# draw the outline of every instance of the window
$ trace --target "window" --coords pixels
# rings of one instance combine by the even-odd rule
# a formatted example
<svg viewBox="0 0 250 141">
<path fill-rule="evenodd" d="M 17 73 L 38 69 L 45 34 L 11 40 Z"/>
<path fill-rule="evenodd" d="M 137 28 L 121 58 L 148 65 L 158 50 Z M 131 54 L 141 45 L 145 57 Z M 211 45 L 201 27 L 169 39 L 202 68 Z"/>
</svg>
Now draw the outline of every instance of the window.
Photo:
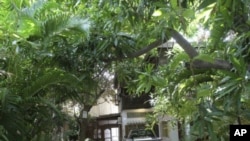
<svg viewBox="0 0 250 141">
<path fill-rule="evenodd" d="M 95 129 L 94 132 L 94 139 L 98 139 L 96 138 L 101 139 L 101 129 Z"/>
<path fill-rule="evenodd" d="M 105 129 L 104 131 L 104 135 L 105 141 L 111 141 L 111 134 L 110 129 Z"/>
<path fill-rule="evenodd" d="M 164 137 L 168 137 L 169 135 L 169 129 L 168 128 L 169 126 L 167 121 L 162 121 L 162 136 Z"/>
<path fill-rule="evenodd" d="M 111 128 L 111 130 L 109 129 L 105 129 L 104 132 L 104 137 L 105 141 L 119 141 L 119 128 L 117 127 L 113 127 L 115 128 Z"/>
<path fill-rule="evenodd" d="M 112 136 L 112 141 L 119 141 L 119 128 L 115 127 L 117 128 L 111 128 Z"/>
</svg>

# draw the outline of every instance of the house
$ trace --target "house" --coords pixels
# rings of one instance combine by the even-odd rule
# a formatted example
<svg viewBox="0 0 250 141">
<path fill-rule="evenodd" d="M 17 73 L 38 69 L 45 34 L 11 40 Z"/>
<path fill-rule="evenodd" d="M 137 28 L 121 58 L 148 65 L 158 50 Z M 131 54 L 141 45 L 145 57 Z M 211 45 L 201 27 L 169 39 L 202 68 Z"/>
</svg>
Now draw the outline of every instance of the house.
<svg viewBox="0 0 250 141">
<path fill-rule="evenodd" d="M 117 88 L 122 90 L 117 94 L 120 98 L 119 106 L 121 118 L 121 134 L 124 139 L 128 134 L 131 129 L 144 128 L 146 127 L 146 119 L 147 115 L 151 115 L 154 111 L 154 107 L 150 104 L 151 97 L 147 94 L 145 93 L 137 97 L 132 96 L 126 93 L 126 90 L 123 88 Z M 162 138 L 163 140 L 164 141 L 178 141 L 178 129 L 171 124 L 173 119 L 169 116 L 165 115 L 158 117 L 159 123 L 155 125 L 153 129 L 157 136 Z"/>
<path fill-rule="evenodd" d="M 92 108 L 90 112 L 92 116 L 96 117 L 96 121 L 94 126 L 94 134 L 93 138 L 96 140 L 105 141 L 120 141 L 127 136 L 129 131 L 136 128 L 145 128 L 146 122 L 146 115 L 153 113 L 154 107 L 150 103 L 151 98 L 148 93 L 144 93 L 137 97 L 136 96 L 132 96 L 128 94 L 125 87 L 121 83 L 117 82 L 115 85 L 115 89 L 118 91 L 115 97 L 115 102 L 111 102 L 105 101 L 102 98 L 98 100 L 99 103 L 103 103 Z M 178 130 L 176 127 L 172 127 L 169 121 L 173 119 L 169 116 L 164 115 L 159 118 L 159 122 L 154 128 L 154 132 L 165 141 L 178 141 Z M 161 65 L 167 63 L 166 51 L 170 48 L 164 47 L 158 47 L 158 57 L 154 58 L 150 57 L 146 57 L 145 61 L 156 64 L 156 65 Z M 168 43 L 161 45 L 163 46 L 167 46 L 170 44 Z"/>
<path fill-rule="evenodd" d="M 140 128 L 145 128 L 146 118 L 147 114 L 149 114 L 153 112 L 153 108 L 151 104 L 149 102 L 150 98 L 148 94 L 142 94 L 141 96 L 137 97 L 131 96 L 128 94 L 127 94 L 125 89 L 123 88 L 119 88 L 122 89 L 120 93 L 118 93 L 120 100 L 119 108 L 120 108 L 122 128 L 122 133 L 123 137 L 126 137 L 131 129 Z M 158 136 L 159 134 L 157 127 L 155 127 L 155 132 Z"/>
<path fill-rule="evenodd" d="M 95 140 L 96 141 L 120 141 L 122 140 L 121 135 L 121 129 L 120 114 L 118 105 L 116 105 L 113 101 L 113 97 L 111 96 L 109 96 L 105 98 L 101 97 L 97 100 L 97 104 L 90 109 L 89 114 L 93 117 L 93 121 L 91 122 L 90 123 L 88 128 L 89 130 L 88 137 Z"/>
</svg>

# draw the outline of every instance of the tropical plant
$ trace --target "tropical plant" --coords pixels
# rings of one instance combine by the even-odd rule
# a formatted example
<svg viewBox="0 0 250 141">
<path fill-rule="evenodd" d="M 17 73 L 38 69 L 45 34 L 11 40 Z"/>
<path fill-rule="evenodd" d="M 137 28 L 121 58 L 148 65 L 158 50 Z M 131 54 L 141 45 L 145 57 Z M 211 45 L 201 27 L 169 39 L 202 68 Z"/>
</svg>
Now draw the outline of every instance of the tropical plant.
<svg viewBox="0 0 250 141">
<path fill-rule="evenodd" d="M 157 74 L 150 71 L 139 73 L 136 82 L 140 82 L 137 91 L 143 91 L 147 89 L 149 85 L 154 85 L 156 89 L 155 94 L 155 112 L 160 115 L 164 114 L 168 114 L 176 117 L 179 122 L 191 124 L 191 133 L 196 136 L 190 140 L 229 140 L 228 131 L 229 124 L 244 124 L 249 123 L 248 109 L 249 101 L 248 95 L 249 91 L 249 66 L 248 62 L 249 52 L 247 48 L 248 44 L 248 33 L 242 32 L 249 28 L 247 17 L 249 13 L 249 8 L 246 1 L 239 1 L 235 2 L 229 1 L 203 1 L 198 6 L 199 11 L 196 16 L 207 16 L 204 18 L 199 18 L 200 24 L 204 23 L 202 26 L 210 29 L 211 35 L 208 42 L 204 48 L 199 48 L 199 51 L 196 51 L 189 42 L 184 39 L 179 33 L 172 31 L 172 36 L 176 41 L 185 51 L 174 51 L 175 55 L 167 65 L 161 67 Z M 153 83 L 153 77 L 157 82 L 162 82 L 161 78 L 155 79 L 160 76 L 165 79 L 165 86 Z M 179 139 L 184 140 L 182 132 Z M 148 80 L 145 81 L 145 76 Z M 235 35 L 238 34 L 243 36 Z"/>
<path fill-rule="evenodd" d="M 58 55 L 63 55 L 65 47 L 75 47 L 71 42 L 70 46 L 66 43 L 75 41 L 75 39 L 66 40 L 65 37 L 69 29 L 74 33 L 78 34 L 80 40 L 80 33 L 84 33 L 81 36 L 85 36 L 87 32 L 89 24 L 87 19 L 83 19 L 78 15 L 73 16 L 68 13 L 64 13 L 57 11 L 62 7 L 54 1 L 49 2 L 41 0 L 34 3 L 26 1 L 4 1 L 0 3 L 4 8 L 1 12 L 1 16 L 6 20 L 2 22 L 1 33 L 1 90 L 1 118 L 0 122 L 1 126 L 1 138 L 7 140 L 37 140 L 46 140 L 53 137 L 53 130 L 62 126 L 66 118 L 60 109 L 60 105 L 68 99 L 80 101 L 79 95 L 89 90 L 94 86 L 90 78 L 87 83 L 92 86 L 87 86 L 85 82 L 87 77 L 81 76 L 73 69 L 66 65 L 62 66 L 63 58 L 59 59 Z M 71 58 L 73 52 L 67 55 Z"/>
</svg>

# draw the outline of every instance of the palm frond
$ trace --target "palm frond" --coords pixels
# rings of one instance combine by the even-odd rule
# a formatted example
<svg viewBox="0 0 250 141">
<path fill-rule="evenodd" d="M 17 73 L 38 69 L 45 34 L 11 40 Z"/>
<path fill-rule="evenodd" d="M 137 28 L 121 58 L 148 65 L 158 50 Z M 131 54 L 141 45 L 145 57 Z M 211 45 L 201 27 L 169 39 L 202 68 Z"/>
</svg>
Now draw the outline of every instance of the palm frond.
<svg viewBox="0 0 250 141">
<path fill-rule="evenodd" d="M 59 14 L 57 15 L 49 16 L 46 21 L 42 24 L 43 26 L 43 30 L 45 37 L 51 37 L 51 36 L 59 34 L 63 32 L 71 29 L 75 29 L 82 32 L 88 32 L 88 31 L 90 27 L 90 23 L 88 19 L 83 19 L 77 16 L 70 16 L 67 14 Z"/>
<path fill-rule="evenodd" d="M 58 3 L 50 1 L 43 0 L 39 0 L 35 2 L 29 7 L 24 8 L 20 11 L 19 16 L 23 16 L 22 21 L 20 21 L 20 25 L 25 25 L 21 31 L 25 31 L 28 32 L 27 29 L 40 29 L 42 33 L 46 37 L 51 37 L 51 36 L 59 34 L 64 31 L 70 30 L 70 29 L 85 33 L 88 33 L 88 31 L 90 27 L 90 23 L 88 19 L 83 18 L 79 16 L 72 16 L 72 13 L 63 10 Z M 32 35 L 35 33 L 29 33 Z M 59 12 L 60 10 L 60 14 L 58 14 Z M 28 28 L 28 26 L 30 27 L 32 28 Z"/>
<path fill-rule="evenodd" d="M 15 109 L 18 105 L 19 100 L 20 102 L 20 97 L 14 94 L 12 94 L 9 90 L 5 88 L 1 88 L 0 91 L 0 102 L 1 106 L 0 108 L 1 112 L 15 111 Z"/>
<path fill-rule="evenodd" d="M 46 134 L 42 132 L 42 133 L 37 134 L 35 137 L 33 137 L 31 141 L 50 141 L 52 137 L 50 136 L 52 135 Z"/>
<path fill-rule="evenodd" d="M 24 95 L 29 96 L 31 96 L 36 94 L 41 90 L 51 85 L 56 84 L 63 84 L 70 85 L 72 87 L 79 88 L 80 86 L 80 81 L 77 77 L 72 74 L 66 72 L 58 69 L 53 69 L 55 70 L 50 70 L 43 75 L 41 76 L 36 80 L 28 87 L 23 90 Z"/>
<path fill-rule="evenodd" d="M 25 125 L 25 121 L 20 117 L 21 113 L 17 113 L 12 111 L 13 112 L 10 112 L 2 114 L 0 122 L 0 126 L 1 125 L 5 128 L 7 132 L 6 136 L 7 136 L 9 140 L 15 140 L 17 138 L 22 138 L 22 134 L 23 136 L 26 132 Z"/>
<path fill-rule="evenodd" d="M 2 88 L 1 90 L 0 88 L 0 101 L 1 99 L 0 106 L 0 113 L 1 111 L 0 118 L 0 125 L 2 125 L 7 132 L 5 136 L 9 139 L 11 140 L 16 138 L 17 137 L 21 137 L 25 132 L 24 120 L 21 118 L 20 108 L 18 104 L 21 99 L 20 97 L 12 93 L 7 89 L 6 88 Z"/>
<path fill-rule="evenodd" d="M 22 9 L 20 14 L 26 15 L 30 17 L 34 17 L 37 12 L 38 11 L 43 8 L 47 1 L 45 0 L 39 0 L 35 2 L 29 7 L 25 7 L 27 8 Z"/>
<path fill-rule="evenodd" d="M 53 110 L 54 114 L 55 112 L 60 118 L 62 114 L 61 112 L 55 104 L 49 100 L 45 98 L 39 97 L 41 98 L 39 98 L 41 103 L 46 105 L 48 107 Z"/>
<path fill-rule="evenodd" d="M 0 140 L 3 141 L 9 141 L 7 135 L 6 137 L 7 132 L 5 128 L 1 125 L 0 126 Z"/>
<path fill-rule="evenodd" d="M 19 15 L 21 16 L 21 20 L 18 23 L 18 28 L 17 32 L 20 36 L 25 38 L 30 36 L 33 35 L 41 36 L 40 25 L 39 21 L 38 21 L 35 19 L 29 16 L 25 15 Z"/>
<path fill-rule="evenodd" d="M 21 6 L 23 2 L 24 1 L 18 0 L 1 0 L 0 4 L 1 6 L 1 8 L 8 9 L 8 10 L 12 10 L 16 9 L 16 10 L 21 7 Z"/>
</svg>

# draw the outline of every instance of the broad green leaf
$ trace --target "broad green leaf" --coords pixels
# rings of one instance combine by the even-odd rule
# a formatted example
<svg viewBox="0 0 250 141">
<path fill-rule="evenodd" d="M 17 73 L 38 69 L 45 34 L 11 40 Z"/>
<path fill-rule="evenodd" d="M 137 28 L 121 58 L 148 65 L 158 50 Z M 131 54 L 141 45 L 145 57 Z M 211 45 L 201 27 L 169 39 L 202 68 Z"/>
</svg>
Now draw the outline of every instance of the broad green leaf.
<svg viewBox="0 0 250 141">
<path fill-rule="evenodd" d="M 29 17 L 25 16 L 25 18 L 24 16 L 20 22 L 19 27 L 17 31 L 18 34 L 24 38 L 26 38 L 32 35 L 38 35 L 38 37 L 41 33 L 40 29 L 40 25 L 33 19 Z"/>
<path fill-rule="evenodd" d="M 201 54 L 193 58 L 195 60 L 200 60 L 211 63 L 214 63 L 215 59 L 209 55 L 205 54 Z"/>
<path fill-rule="evenodd" d="M 240 64 L 240 60 L 233 56 L 231 56 L 230 59 L 232 63 L 236 69 L 236 70 L 240 71 L 238 70 L 242 69 L 242 65 Z"/>
<path fill-rule="evenodd" d="M 171 61 L 169 65 L 170 65 L 170 69 L 173 69 L 174 70 L 181 65 L 181 62 L 188 61 L 189 59 L 189 57 L 186 53 L 182 52 L 177 54 L 176 54 L 172 60 Z"/>
<path fill-rule="evenodd" d="M 231 81 L 233 82 L 229 82 L 222 86 L 218 88 L 217 92 L 218 91 L 215 95 L 216 96 L 216 100 L 217 99 L 223 98 L 225 96 L 232 93 L 232 92 L 238 88 L 237 84 L 239 83 L 236 81 Z"/>
<path fill-rule="evenodd" d="M 178 7 L 178 0 L 170 0 L 170 5 L 171 3 L 172 8 L 174 8 L 174 9 Z"/>
<path fill-rule="evenodd" d="M 153 80 L 152 84 L 156 86 L 165 86 L 166 82 L 163 77 L 158 76 L 160 77 L 156 76 L 152 76 L 152 80 Z"/>
<path fill-rule="evenodd" d="M 195 14 L 195 12 L 191 9 L 185 9 L 183 12 L 183 16 L 187 18 L 191 18 L 189 19 L 194 18 Z"/>
<path fill-rule="evenodd" d="M 216 0 L 203 0 L 201 4 L 199 5 L 198 9 L 202 9 L 207 7 L 212 4 L 216 2 Z"/>
<path fill-rule="evenodd" d="M 197 92 L 197 96 L 198 98 L 207 97 L 211 95 L 211 90 L 209 89 L 202 89 Z"/>
<path fill-rule="evenodd" d="M 70 85 L 76 88 L 78 87 L 79 89 L 80 84 L 81 84 L 79 79 L 76 76 L 58 69 L 53 70 L 49 71 L 43 75 L 39 76 L 32 84 L 23 90 L 24 95 L 27 96 L 33 96 L 37 94 L 40 91 L 45 88 L 46 88 L 51 85 L 55 84 Z M 84 87 L 83 85 L 82 87 Z"/>
</svg>

